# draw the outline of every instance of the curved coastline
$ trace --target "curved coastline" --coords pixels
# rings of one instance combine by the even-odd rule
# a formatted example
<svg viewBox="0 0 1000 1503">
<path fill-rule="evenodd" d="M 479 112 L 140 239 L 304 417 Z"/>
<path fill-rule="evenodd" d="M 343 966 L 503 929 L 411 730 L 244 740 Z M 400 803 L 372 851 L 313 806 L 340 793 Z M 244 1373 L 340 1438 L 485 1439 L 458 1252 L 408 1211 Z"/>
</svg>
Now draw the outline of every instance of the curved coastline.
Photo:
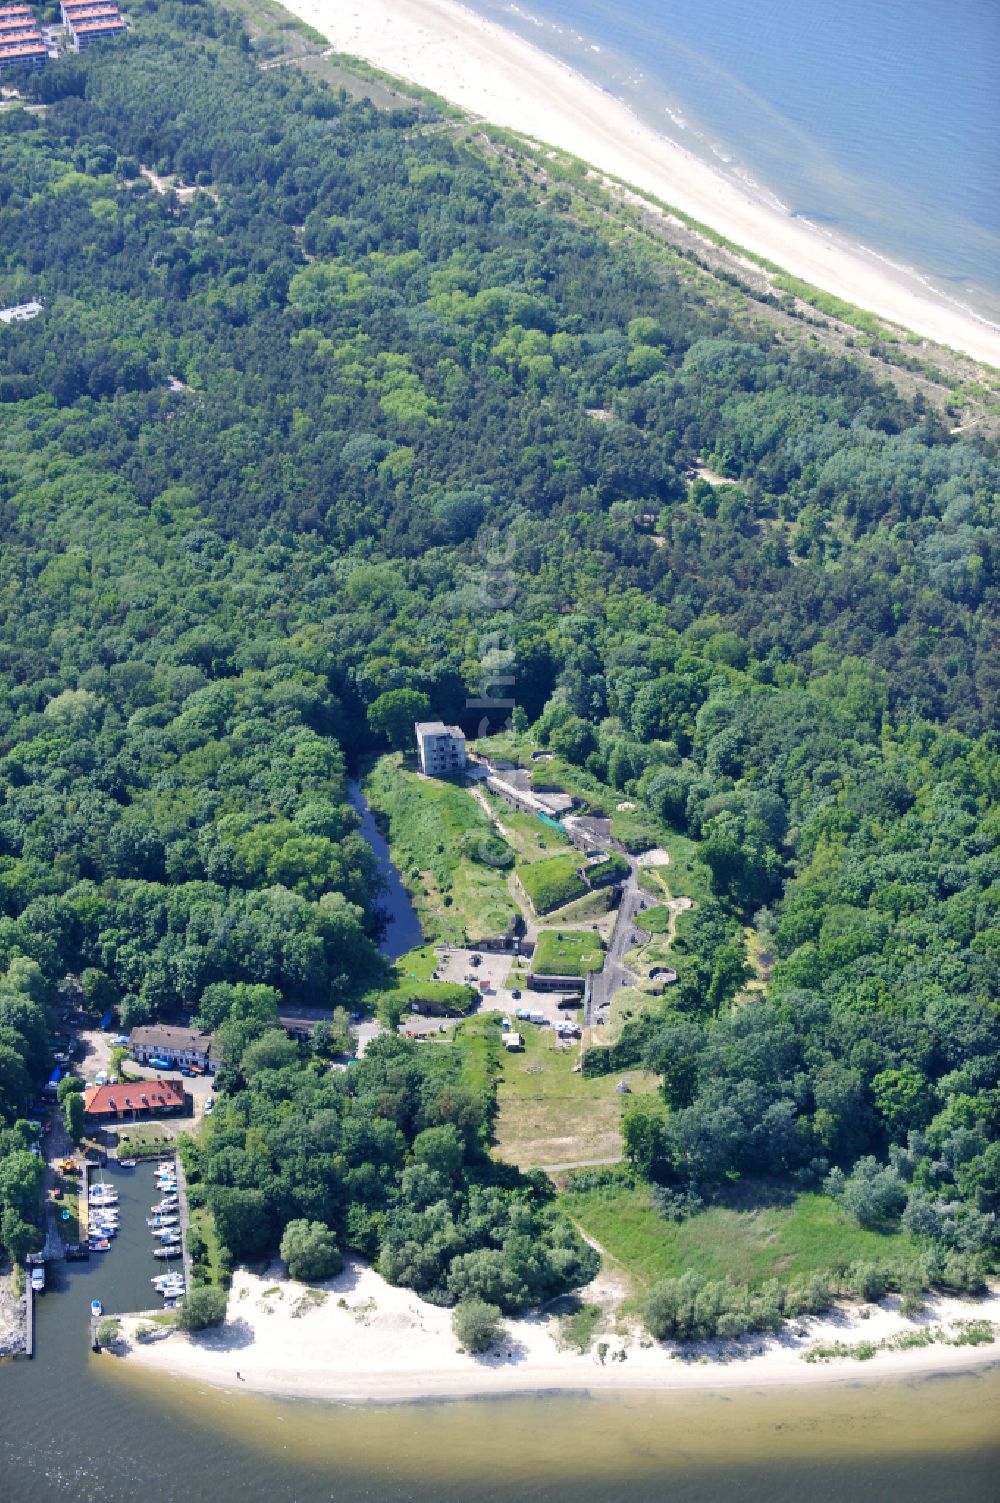
<svg viewBox="0 0 1000 1503">
<path fill-rule="evenodd" d="M 776 1336 L 745 1337 L 739 1342 L 703 1343 L 687 1349 L 652 1342 L 608 1317 L 606 1358 L 559 1344 L 558 1320 L 543 1313 L 505 1322 L 506 1335 L 495 1353 L 478 1358 L 457 1350 L 449 1310 L 426 1303 L 410 1290 L 390 1285 L 362 1261 L 350 1260 L 341 1275 L 314 1290 L 271 1271 L 261 1276 L 239 1269 L 234 1277 L 226 1325 L 193 1338 L 176 1333 L 141 1343 L 134 1338 L 143 1316 L 124 1317 L 124 1333 L 131 1344 L 124 1360 L 187 1381 L 278 1398 L 357 1404 L 381 1404 L 536 1395 L 657 1393 L 772 1388 L 962 1373 L 1000 1365 L 1000 1290 L 978 1301 L 935 1297 L 919 1322 L 903 1319 L 892 1300 L 874 1307 L 839 1306 L 822 1316 L 805 1318 Z M 984 1319 L 994 1323 L 994 1341 L 980 1346 L 937 1344 L 878 1352 L 866 1361 L 847 1356 L 809 1362 L 802 1355 L 815 1344 L 875 1342 L 926 1328 Z M 598 1280 L 583 1296 L 600 1299 L 609 1293 Z"/>
<path fill-rule="evenodd" d="M 452 0 L 367 0 L 363 7 L 358 0 L 281 0 L 285 7 L 327 37 L 337 51 L 358 56 L 393 74 L 430 89 L 474 115 L 570 153 L 624 183 L 661 200 L 805 282 L 938 343 L 1000 369 L 1000 328 L 934 293 L 921 279 L 860 246 L 849 245 L 810 221 L 781 212 L 670 139 L 643 125 L 627 106 L 550 55 Z"/>
</svg>

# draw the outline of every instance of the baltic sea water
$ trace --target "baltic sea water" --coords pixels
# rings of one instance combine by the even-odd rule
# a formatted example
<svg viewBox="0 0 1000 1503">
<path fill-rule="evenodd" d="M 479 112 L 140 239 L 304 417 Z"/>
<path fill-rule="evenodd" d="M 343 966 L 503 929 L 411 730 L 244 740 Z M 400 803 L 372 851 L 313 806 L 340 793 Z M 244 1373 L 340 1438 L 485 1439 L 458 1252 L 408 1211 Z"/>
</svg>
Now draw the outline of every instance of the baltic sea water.
<svg viewBox="0 0 1000 1503">
<path fill-rule="evenodd" d="M 548 51 L 629 105 L 645 122 L 802 216 L 923 276 L 935 289 L 995 321 L 1000 321 L 1000 5 L 994 0 L 617 0 L 463 0 L 470 8 Z"/>
</svg>

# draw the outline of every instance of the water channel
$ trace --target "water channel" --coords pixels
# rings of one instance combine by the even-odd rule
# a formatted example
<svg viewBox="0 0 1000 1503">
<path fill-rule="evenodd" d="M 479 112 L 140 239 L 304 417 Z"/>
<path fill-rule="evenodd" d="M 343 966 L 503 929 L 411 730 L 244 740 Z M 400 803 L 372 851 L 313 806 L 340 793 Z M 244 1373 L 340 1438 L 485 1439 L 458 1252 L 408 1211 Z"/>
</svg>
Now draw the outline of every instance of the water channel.
<svg viewBox="0 0 1000 1503">
<path fill-rule="evenodd" d="M 388 844 L 378 827 L 357 780 L 349 782 L 349 800 L 360 816 L 360 833 L 373 850 L 385 885 L 378 905 L 386 918 L 386 926 L 380 948 L 383 954 L 394 960 L 423 943 L 423 934 L 418 917 L 398 871 L 391 859 Z"/>
<path fill-rule="evenodd" d="M 1000 1368 L 913 1380 L 858 1381 L 811 1388 L 603 1398 L 544 1396 L 491 1401 L 359 1407 L 275 1401 L 240 1392 L 223 1392 L 143 1369 L 89 1349 L 89 1305 L 96 1295 L 109 1313 L 156 1306 L 149 1279 L 164 1266 L 153 1262 L 145 1219 L 156 1193 L 150 1166 L 107 1171 L 120 1193 L 121 1229 L 110 1250 L 86 1263 L 49 1265 L 48 1293 L 37 1301 L 35 1360 L 0 1364 L 0 1503 L 53 1503 L 70 1498 L 88 1503 L 133 1503 L 139 1491 L 167 1503 L 485 1503 L 714 1503 L 734 1497 L 741 1503 L 887 1503 L 995 1503 L 1000 1496 Z M 394 957 L 421 941 L 419 924 L 395 870 L 388 869 L 386 908 L 392 915 L 383 948 Z M 351 794 L 383 869 L 390 866 L 387 848 L 355 785 Z"/>
</svg>

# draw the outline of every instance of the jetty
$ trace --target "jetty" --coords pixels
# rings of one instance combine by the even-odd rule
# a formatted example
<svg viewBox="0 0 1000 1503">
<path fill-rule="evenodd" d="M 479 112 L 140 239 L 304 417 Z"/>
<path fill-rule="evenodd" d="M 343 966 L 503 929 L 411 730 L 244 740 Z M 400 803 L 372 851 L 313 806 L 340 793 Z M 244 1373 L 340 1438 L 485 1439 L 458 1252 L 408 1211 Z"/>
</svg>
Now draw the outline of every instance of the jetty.
<svg viewBox="0 0 1000 1503">
<path fill-rule="evenodd" d="M 24 1356 L 29 1359 L 34 1357 L 34 1301 L 35 1297 L 30 1278 L 26 1270 L 25 1287 L 25 1331 Z"/>
</svg>

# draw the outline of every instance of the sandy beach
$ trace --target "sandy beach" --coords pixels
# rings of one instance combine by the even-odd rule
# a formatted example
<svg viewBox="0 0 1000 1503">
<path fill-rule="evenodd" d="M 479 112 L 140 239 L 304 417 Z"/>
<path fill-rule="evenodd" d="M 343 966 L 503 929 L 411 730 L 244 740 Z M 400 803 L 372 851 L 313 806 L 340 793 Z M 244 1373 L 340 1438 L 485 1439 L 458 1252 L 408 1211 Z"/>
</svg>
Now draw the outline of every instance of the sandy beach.
<svg viewBox="0 0 1000 1503">
<path fill-rule="evenodd" d="M 538 141 L 573 153 L 604 172 L 666 202 L 801 279 L 936 342 L 1000 368 L 1000 328 L 950 303 L 901 269 L 759 199 L 679 145 L 646 128 L 626 106 L 537 48 L 449 0 L 287 0 L 286 7 L 327 37 L 336 50 L 358 56 L 400 77 L 428 88 L 488 122 L 515 129 Z"/>
<path fill-rule="evenodd" d="M 954 1329 L 954 1321 L 991 1320 L 1000 1331 L 1000 1291 L 979 1301 L 933 1298 L 918 1320 L 903 1320 L 892 1297 L 862 1316 L 858 1308 L 837 1308 L 821 1318 L 807 1318 L 777 1337 L 746 1337 L 741 1343 L 711 1343 L 680 1354 L 669 1345 L 654 1344 L 633 1329 L 616 1332 L 613 1316 L 588 1353 L 560 1346 L 558 1318 L 543 1314 L 506 1322 L 507 1336 L 495 1353 L 478 1358 L 457 1350 L 449 1310 L 425 1303 L 411 1291 L 390 1286 L 367 1265 L 351 1261 L 339 1277 L 313 1289 L 274 1273 L 260 1276 L 239 1269 L 234 1278 L 225 1326 L 192 1338 L 178 1333 L 144 1342 L 134 1340 L 143 1317 L 127 1317 L 122 1330 L 131 1344 L 125 1360 L 190 1380 L 274 1396 L 345 1402 L 390 1402 L 547 1392 L 658 1391 L 812 1384 L 929 1372 L 964 1371 L 1000 1360 L 1000 1339 L 979 1347 L 938 1344 L 902 1351 L 885 1351 L 864 1362 L 848 1357 L 821 1362 L 803 1361 L 803 1353 L 816 1343 L 877 1341 L 926 1327 Z M 584 1296 L 605 1302 L 616 1292 L 598 1278 Z M 599 1360 L 597 1342 L 608 1343 L 604 1362 Z"/>
</svg>

